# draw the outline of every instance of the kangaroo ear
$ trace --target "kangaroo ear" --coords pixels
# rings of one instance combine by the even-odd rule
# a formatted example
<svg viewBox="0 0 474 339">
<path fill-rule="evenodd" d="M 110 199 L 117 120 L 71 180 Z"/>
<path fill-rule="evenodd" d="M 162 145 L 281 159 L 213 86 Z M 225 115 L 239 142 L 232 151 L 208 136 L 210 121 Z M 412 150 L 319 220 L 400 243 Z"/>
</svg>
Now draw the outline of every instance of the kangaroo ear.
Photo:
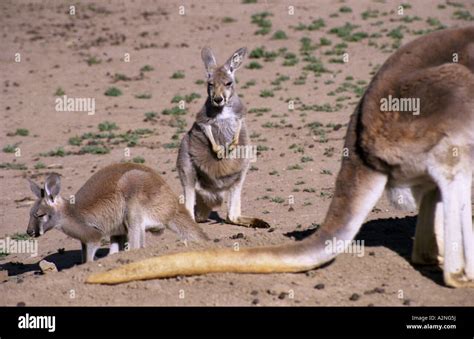
<svg viewBox="0 0 474 339">
<path fill-rule="evenodd" d="M 232 73 L 239 68 L 242 64 L 245 57 L 247 53 L 247 48 L 243 47 L 234 52 L 231 58 L 229 58 L 225 64 L 225 67 Z"/>
<path fill-rule="evenodd" d="M 53 202 L 56 197 L 58 196 L 60 189 L 60 177 L 57 173 L 52 173 L 46 178 L 45 185 L 45 191 L 47 199 Z"/>
<path fill-rule="evenodd" d="M 201 56 L 205 66 L 206 70 L 208 73 L 209 75 L 216 67 L 216 60 L 212 51 L 209 47 L 204 47 L 201 52 Z"/>
<path fill-rule="evenodd" d="M 31 191 L 32 191 L 37 198 L 41 198 L 43 197 L 43 193 L 41 187 L 31 180 L 32 179 L 27 178 L 28 181 L 30 186 Z"/>
</svg>

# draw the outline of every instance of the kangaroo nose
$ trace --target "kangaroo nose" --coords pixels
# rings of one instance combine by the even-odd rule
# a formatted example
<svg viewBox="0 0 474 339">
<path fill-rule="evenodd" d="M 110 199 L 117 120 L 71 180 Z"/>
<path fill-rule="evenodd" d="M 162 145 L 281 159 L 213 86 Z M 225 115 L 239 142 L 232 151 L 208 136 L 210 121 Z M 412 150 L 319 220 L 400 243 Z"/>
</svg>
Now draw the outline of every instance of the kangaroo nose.
<svg viewBox="0 0 474 339">
<path fill-rule="evenodd" d="M 220 104 L 223 100 L 223 98 L 219 96 L 220 97 L 215 97 L 214 100 L 215 103 Z"/>
</svg>

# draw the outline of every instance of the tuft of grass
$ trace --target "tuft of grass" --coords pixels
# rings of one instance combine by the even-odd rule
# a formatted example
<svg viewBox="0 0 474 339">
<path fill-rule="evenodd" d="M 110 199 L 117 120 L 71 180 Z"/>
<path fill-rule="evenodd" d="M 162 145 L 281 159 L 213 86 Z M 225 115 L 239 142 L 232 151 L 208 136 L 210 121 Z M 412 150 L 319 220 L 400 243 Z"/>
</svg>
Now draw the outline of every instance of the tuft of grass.
<svg viewBox="0 0 474 339">
<path fill-rule="evenodd" d="M 168 115 L 177 116 L 184 115 L 188 112 L 187 111 L 186 109 L 181 109 L 180 107 L 176 106 L 172 107 L 174 108 L 168 109 L 164 109 L 162 112 L 163 115 Z"/>
<path fill-rule="evenodd" d="M 344 13 L 351 13 L 352 11 L 352 9 L 350 7 L 346 6 L 342 6 L 339 10 L 339 12 Z"/>
<path fill-rule="evenodd" d="M 37 170 L 46 168 L 46 165 L 42 162 L 38 162 L 34 165 L 34 169 L 36 169 Z"/>
<path fill-rule="evenodd" d="M 122 95 L 122 91 L 119 89 L 115 87 L 110 87 L 105 91 L 104 95 L 107 96 L 115 97 L 120 96 Z"/>
<path fill-rule="evenodd" d="M 313 158 L 308 156 L 303 156 L 301 159 L 301 161 L 302 163 L 311 162 L 313 161 Z"/>
<path fill-rule="evenodd" d="M 11 145 L 9 144 L 3 147 L 3 152 L 8 153 L 15 153 L 16 151 L 16 147 L 17 149 L 18 144 Z"/>
<path fill-rule="evenodd" d="M 256 24 L 259 28 L 260 29 L 255 32 L 256 35 L 265 35 L 269 33 L 271 29 L 272 25 L 272 22 L 268 18 L 272 16 L 272 14 L 268 12 L 261 12 L 255 14 L 251 16 L 251 23 Z"/>
<path fill-rule="evenodd" d="M 54 94 L 56 96 L 61 96 L 65 95 L 65 91 L 60 87 L 58 87 Z"/>
<path fill-rule="evenodd" d="M 328 33 L 335 34 L 342 39 L 346 41 L 352 42 L 356 42 L 361 40 L 364 38 L 368 37 L 368 34 L 364 32 L 357 32 L 353 33 L 353 29 L 354 30 L 359 27 L 359 26 L 351 24 L 346 22 L 344 26 L 336 27 L 332 28 Z"/>
<path fill-rule="evenodd" d="M 111 151 L 109 149 L 104 146 L 96 145 L 86 145 L 81 148 L 79 152 L 81 154 L 107 154 Z"/>
<path fill-rule="evenodd" d="M 149 72 L 154 70 L 154 68 L 152 66 L 148 65 L 144 65 L 140 70 L 140 72 Z"/>
<path fill-rule="evenodd" d="M 222 23 L 232 23 L 237 21 L 237 20 L 231 17 L 226 16 L 226 18 L 225 16 L 222 20 Z"/>
<path fill-rule="evenodd" d="M 28 169 L 26 165 L 22 163 L 7 163 L 3 162 L 5 163 L 0 163 L 0 169 L 13 170 L 26 170 Z"/>
<path fill-rule="evenodd" d="M 321 38 L 320 39 L 320 45 L 323 46 L 330 46 L 332 44 L 331 40 L 328 39 L 324 37 L 323 37 Z"/>
<path fill-rule="evenodd" d="M 68 143 L 73 146 L 80 146 L 82 141 L 82 138 L 78 136 L 74 136 L 74 137 L 69 138 Z"/>
<path fill-rule="evenodd" d="M 301 170 L 304 168 L 301 165 L 297 164 L 293 165 L 289 165 L 287 168 L 287 170 Z"/>
<path fill-rule="evenodd" d="M 139 156 L 135 157 L 131 160 L 135 163 L 137 163 L 141 164 L 145 163 L 145 159 L 143 157 Z"/>
<path fill-rule="evenodd" d="M 253 61 L 249 63 L 246 67 L 248 69 L 261 69 L 263 66 L 259 63 L 257 61 Z"/>
<path fill-rule="evenodd" d="M 147 93 L 145 93 L 141 94 L 135 95 L 135 98 L 140 99 L 151 99 L 152 95 Z"/>
<path fill-rule="evenodd" d="M 260 97 L 264 98 L 267 97 L 274 97 L 274 94 L 272 90 L 262 90 L 260 93 Z"/>
<path fill-rule="evenodd" d="M 87 58 L 89 59 L 86 59 L 87 64 L 90 66 L 94 65 L 99 64 L 101 63 L 101 59 L 98 58 L 94 56 L 90 56 L 90 57 Z"/>
<path fill-rule="evenodd" d="M 181 79 L 185 78 L 185 73 L 182 71 L 177 71 L 172 74 L 171 79 Z"/>
<path fill-rule="evenodd" d="M 10 236 L 11 239 L 17 241 L 24 240 L 28 240 L 32 238 L 27 234 L 25 233 L 16 233 Z"/>
<path fill-rule="evenodd" d="M 457 10 L 453 13 L 453 17 L 454 19 L 470 21 L 474 21 L 474 16 L 467 10 Z"/>
<path fill-rule="evenodd" d="M 273 40 L 284 40 L 288 39 L 288 38 L 285 32 L 281 30 L 279 30 L 275 32 L 272 37 Z"/>
<path fill-rule="evenodd" d="M 99 123 L 98 127 L 99 131 L 103 132 L 104 131 L 110 131 L 119 129 L 115 122 L 103 121 L 105 122 Z"/>
<path fill-rule="evenodd" d="M 156 116 L 157 118 L 157 113 L 155 112 L 147 112 L 143 115 L 145 115 L 145 121 L 150 121 L 155 120 Z"/>
<path fill-rule="evenodd" d="M 65 151 L 64 148 L 60 147 L 59 147 L 55 149 L 45 153 L 40 153 L 41 156 L 46 156 L 59 157 L 63 157 L 70 154 L 70 153 Z"/>
</svg>

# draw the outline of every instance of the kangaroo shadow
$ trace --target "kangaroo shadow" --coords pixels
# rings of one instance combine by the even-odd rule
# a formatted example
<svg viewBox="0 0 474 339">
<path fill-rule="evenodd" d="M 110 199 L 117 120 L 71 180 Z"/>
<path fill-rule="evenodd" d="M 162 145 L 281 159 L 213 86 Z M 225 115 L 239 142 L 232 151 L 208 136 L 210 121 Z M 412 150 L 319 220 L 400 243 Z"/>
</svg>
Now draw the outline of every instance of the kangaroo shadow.
<svg viewBox="0 0 474 339">
<path fill-rule="evenodd" d="M 365 247 L 372 247 L 383 246 L 397 253 L 407 261 L 415 269 L 423 275 L 439 285 L 444 286 L 441 268 L 437 266 L 414 265 L 411 261 L 411 255 L 417 219 L 415 215 L 401 218 L 393 218 L 372 220 L 364 224 L 361 228 L 355 240 L 364 240 Z M 317 229 L 306 229 L 308 230 L 295 231 L 287 233 L 285 235 L 299 241 L 309 236 L 314 233 Z M 368 251 L 370 256 L 372 251 Z"/>
<path fill-rule="evenodd" d="M 59 271 L 61 270 L 70 268 L 76 265 L 80 265 L 82 262 L 82 257 L 81 250 L 71 250 L 69 251 L 57 252 L 44 257 L 37 256 L 37 262 L 32 264 L 24 264 L 20 262 L 11 261 L 6 263 L 0 264 L 0 270 L 6 270 L 9 276 L 19 276 L 29 272 L 35 272 L 35 274 L 42 274 L 39 265 L 39 261 L 44 260 L 54 263 Z M 99 258 L 105 257 L 108 253 L 108 248 L 102 248 L 97 251 L 96 257 Z"/>
</svg>

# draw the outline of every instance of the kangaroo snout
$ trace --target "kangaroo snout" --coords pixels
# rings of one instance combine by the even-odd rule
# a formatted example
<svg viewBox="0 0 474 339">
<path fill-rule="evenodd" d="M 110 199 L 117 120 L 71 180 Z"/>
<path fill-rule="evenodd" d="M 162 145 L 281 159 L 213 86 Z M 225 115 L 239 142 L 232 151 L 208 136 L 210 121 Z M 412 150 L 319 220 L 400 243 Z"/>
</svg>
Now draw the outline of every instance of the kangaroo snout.
<svg viewBox="0 0 474 339">
<path fill-rule="evenodd" d="M 224 104 L 224 98 L 221 96 L 215 96 L 213 99 L 213 101 L 216 106 L 220 106 Z"/>
</svg>

